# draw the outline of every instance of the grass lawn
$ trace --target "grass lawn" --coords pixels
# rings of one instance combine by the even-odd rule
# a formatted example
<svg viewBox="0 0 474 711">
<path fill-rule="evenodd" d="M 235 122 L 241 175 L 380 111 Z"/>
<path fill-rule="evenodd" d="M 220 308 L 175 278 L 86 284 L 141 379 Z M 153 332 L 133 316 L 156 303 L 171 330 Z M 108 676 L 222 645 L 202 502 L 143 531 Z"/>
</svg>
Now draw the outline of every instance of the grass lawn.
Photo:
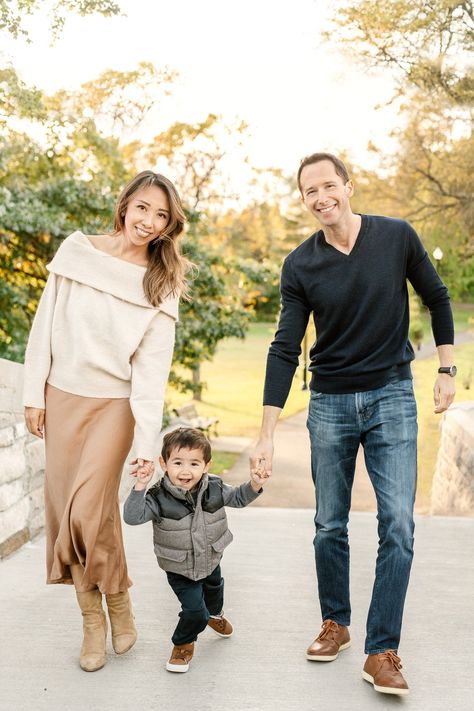
<svg viewBox="0 0 474 711">
<path fill-rule="evenodd" d="M 212 464 L 210 468 L 210 473 L 221 476 L 224 476 L 229 469 L 235 464 L 240 455 L 237 453 L 230 452 L 214 451 L 212 458 Z"/>
<path fill-rule="evenodd" d="M 215 416 L 219 418 L 218 433 L 224 435 L 253 437 L 258 433 L 262 414 L 262 397 L 267 351 L 274 334 L 275 328 L 274 324 L 253 323 L 245 339 L 228 339 L 220 344 L 217 354 L 211 363 L 204 363 L 202 367 L 202 380 L 208 384 L 203 393 L 203 401 L 196 404 L 199 414 L 205 416 Z M 308 391 L 302 392 L 302 367 L 297 370 L 289 398 L 285 407 L 283 416 L 288 417 L 308 406 Z M 180 394 L 169 386 L 166 397 L 167 402 L 172 408 L 191 399 L 189 394 Z"/>
<path fill-rule="evenodd" d="M 470 330 L 470 331 L 474 331 L 474 304 L 458 304 L 452 303 L 455 331 L 455 333 L 459 333 Z M 430 314 L 428 309 L 422 308 L 420 311 L 420 318 L 423 328 L 423 343 L 430 342 L 432 339 Z"/>
<path fill-rule="evenodd" d="M 414 362 L 412 366 L 418 411 L 419 434 L 418 443 L 418 488 L 417 501 L 418 505 L 425 506 L 429 504 L 432 477 L 433 477 L 440 436 L 440 416 L 434 414 L 433 395 L 433 387 L 438 366 L 438 356 L 433 357 Z M 456 394 L 455 403 L 474 399 L 474 342 L 456 347 L 456 364 L 459 372 L 456 378 Z M 469 371 L 473 373 L 469 390 L 464 386 L 469 379 Z"/>
</svg>

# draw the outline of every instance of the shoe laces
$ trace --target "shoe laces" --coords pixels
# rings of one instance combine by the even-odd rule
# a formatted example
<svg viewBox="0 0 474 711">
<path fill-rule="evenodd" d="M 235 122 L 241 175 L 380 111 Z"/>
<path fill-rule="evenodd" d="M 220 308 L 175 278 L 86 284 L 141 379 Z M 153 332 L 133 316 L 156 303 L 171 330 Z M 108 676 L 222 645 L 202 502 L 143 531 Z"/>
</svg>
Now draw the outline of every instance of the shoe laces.
<svg viewBox="0 0 474 711">
<path fill-rule="evenodd" d="M 388 661 L 398 672 L 402 668 L 401 659 L 395 652 L 391 650 L 387 650 L 387 651 L 381 654 L 381 658 Z"/>
<path fill-rule="evenodd" d="M 215 624 L 219 629 L 224 630 L 226 625 L 226 621 L 223 616 L 219 616 L 218 618 L 217 616 L 212 618 Z"/>
<path fill-rule="evenodd" d="M 190 650 L 184 647 L 176 647 L 172 655 L 173 659 L 180 660 L 187 662 L 189 658 Z"/>
<path fill-rule="evenodd" d="M 322 625 L 322 629 L 317 639 L 321 640 L 324 639 L 330 635 L 330 633 L 338 631 L 338 624 L 332 620 L 325 620 Z"/>
</svg>

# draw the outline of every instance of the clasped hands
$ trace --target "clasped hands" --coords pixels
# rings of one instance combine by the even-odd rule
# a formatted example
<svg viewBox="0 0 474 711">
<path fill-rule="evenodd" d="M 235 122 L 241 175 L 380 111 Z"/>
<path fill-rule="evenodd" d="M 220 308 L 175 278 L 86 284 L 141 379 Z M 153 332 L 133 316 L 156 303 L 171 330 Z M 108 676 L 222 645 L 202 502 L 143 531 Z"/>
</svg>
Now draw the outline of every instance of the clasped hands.
<svg viewBox="0 0 474 711">
<path fill-rule="evenodd" d="M 129 474 L 137 479 L 135 486 L 135 490 L 143 490 L 152 478 L 155 471 L 155 467 L 153 461 L 137 458 L 128 463 L 135 467 Z"/>
<path fill-rule="evenodd" d="M 268 460 L 266 456 L 256 451 L 253 456 L 250 457 L 250 471 L 251 483 L 254 484 L 258 487 L 257 491 L 267 483 L 272 474 L 271 467 L 271 458 Z"/>
</svg>

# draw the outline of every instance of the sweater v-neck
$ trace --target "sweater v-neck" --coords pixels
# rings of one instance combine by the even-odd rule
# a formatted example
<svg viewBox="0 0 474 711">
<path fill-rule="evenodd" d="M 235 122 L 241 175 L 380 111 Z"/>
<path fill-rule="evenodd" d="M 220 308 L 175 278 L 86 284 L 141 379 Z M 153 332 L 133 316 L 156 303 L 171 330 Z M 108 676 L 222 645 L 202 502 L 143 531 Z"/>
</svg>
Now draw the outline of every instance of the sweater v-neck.
<svg viewBox="0 0 474 711">
<path fill-rule="evenodd" d="M 323 247 L 331 250 L 342 258 L 346 260 L 350 258 L 358 251 L 366 233 L 367 229 L 367 220 L 366 215 L 361 215 L 361 222 L 360 227 L 353 246 L 349 253 L 345 253 L 327 241 L 324 234 L 324 230 L 320 230 L 320 234 L 322 238 L 321 243 Z"/>
</svg>

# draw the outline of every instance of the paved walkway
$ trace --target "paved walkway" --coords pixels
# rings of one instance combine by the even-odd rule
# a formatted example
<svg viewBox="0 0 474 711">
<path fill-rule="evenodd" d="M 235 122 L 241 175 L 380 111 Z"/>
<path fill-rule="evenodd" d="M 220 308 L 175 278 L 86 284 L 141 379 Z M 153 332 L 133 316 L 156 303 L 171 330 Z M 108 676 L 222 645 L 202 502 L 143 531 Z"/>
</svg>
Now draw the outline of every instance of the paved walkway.
<svg viewBox="0 0 474 711">
<path fill-rule="evenodd" d="M 279 421 L 275 438 L 275 447 L 272 479 L 265 489 L 265 495 L 255 502 L 253 506 L 285 508 L 314 508 L 314 491 L 311 476 L 309 437 L 306 427 L 307 412 L 303 411 L 291 417 Z M 375 496 L 365 468 L 362 449 L 358 455 L 352 498 L 352 510 L 357 511 L 376 511 Z M 243 450 L 235 465 L 225 476 L 225 481 L 234 485 L 246 480 L 249 474 L 249 455 L 252 449 L 251 442 Z M 218 447 L 224 446 L 219 442 Z"/>
<path fill-rule="evenodd" d="M 472 708 L 473 677 L 471 655 L 474 612 L 472 550 L 474 519 L 417 516 L 415 562 L 406 605 L 401 652 L 411 693 L 403 699 L 382 696 L 361 678 L 365 621 L 373 579 L 377 541 L 375 514 L 353 510 L 350 521 L 353 620 L 351 630 L 354 645 L 331 664 L 306 662 L 304 651 L 316 634 L 320 624 L 312 551 L 314 498 L 309 470 L 309 449 L 303 413 L 279 423 L 277 431 L 274 476 L 261 499 L 242 511 L 229 510 L 229 520 L 236 539 L 226 552 L 222 566 L 226 580 L 226 612 L 237 630 L 230 640 L 219 639 L 209 629 L 200 637 L 190 672 L 184 675 L 169 674 L 164 668 L 170 649 L 170 636 L 176 620 L 177 603 L 154 559 L 150 524 L 124 530 L 139 637 L 137 645 L 124 657 L 116 657 L 110 647 L 107 667 L 91 675 L 80 670 L 77 660 L 81 637 L 81 619 L 71 587 L 44 585 L 44 540 L 40 538 L 0 564 L 0 608 L 2 612 L 0 654 L 0 711 L 174 711 L 183 707 L 187 711 L 325 711 L 365 711 L 401 708 L 417 711 L 467 711 Z M 367 507 L 370 485 L 359 467 L 354 490 L 353 509 Z M 248 477 L 248 453 L 244 452 L 225 480 L 240 482 Z M 248 442 L 234 441 L 233 445 L 240 451 Z"/>
<path fill-rule="evenodd" d="M 402 700 L 378 695 L 360 676 L 363 660 L 364 625 L 373 577 L 376 543 L 375 516 L 367 513 L 352 513 L 350 525 L 351 536 L 353 620 L 351 630 L 354 644 L 333 663 L 321 664 L 306 661 L 304 652 L 319 627 L 312 548 L 313 524 L 310 509 L 278 509 L 249 507 L 241 511 L 229 510 L 230 524 L 236 538 L 224 556 L 223 568 L 226 579 L 226 611 L 236 628 L 233 638 L 224 641 L 208 630 L 200 638 L 189 674 L 172 675 L 163 668 L 170 650 L 169 638 L 176 619 L 177 604 L 153 556 L 150 525 L 124 528 L 139 636 L 138 644 L 128 654 L 118 658 L 110 648 L 107 667 L 91 675 L 80 670 L 77 661 L 81 635 L 81 619 L 71 587 L 44 585 L 44 542 L 41 538 L 0 564 L 0 607 L 2 614 L 0 656 L 0 709 L 4 711 L 171 711 L 182 709 L 189 711 L 334 711 L 366 711 L 399 708 L 421 711 L 466 711 L 472 708 L 472 639 L 474 571 L 470 564 L 474 526 L 473 519 L 419 517 L 417 521 L 416 556 L 407 603 L 401 652 L 412 694 Z"/>
</svg>

